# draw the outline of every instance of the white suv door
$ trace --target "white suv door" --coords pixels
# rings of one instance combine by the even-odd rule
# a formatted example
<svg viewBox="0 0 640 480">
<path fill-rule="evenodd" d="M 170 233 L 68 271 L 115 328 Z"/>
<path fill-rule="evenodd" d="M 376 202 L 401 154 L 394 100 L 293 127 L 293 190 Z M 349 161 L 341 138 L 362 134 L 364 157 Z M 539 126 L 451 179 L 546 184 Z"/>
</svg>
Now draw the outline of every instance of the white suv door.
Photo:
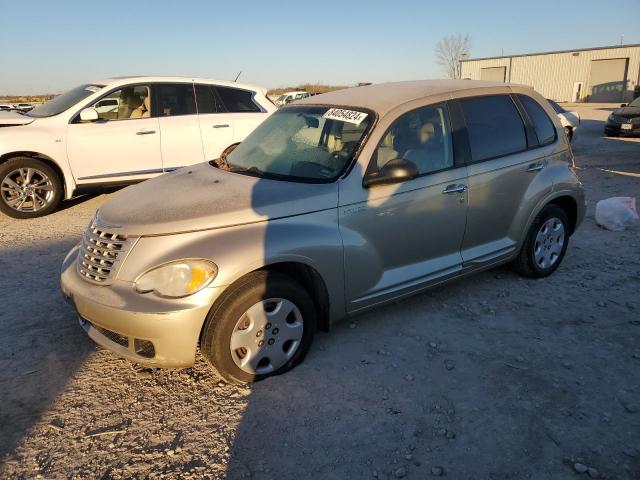
<svg viewBox="0 0 640 480">
<path fill-rule="evenodd" d="M 162 164 L 164 171 L 170 171 L 183 166 L 195 164 L 204 161 L 203 147 L 198 118 L 193 83 L 159 83 L 154 85 L 156 104 L 156 110 L 159 120 L 161 135 Z"/>
<path fill-rule="evenodd" d="M 81 122 L 78 115 L 69 123 L 67 131 L 67 153 L 71 169 L 78 184 L 84 184 L 124 180 L 144 179 L 162 173 L 162 159 L 160 149 L 160 130 L 157 118 L 151 118 L 151 93 L 148 85 L 133 85 L 120 88 L 104 96 L 92 105 L 98 110 L 98 120 L 94 122 Z M 107 109 L 101 107 L 107 101 L 114 100 L 118 107 Z"/>
<path fill-rule="evenodd" d="M 225 120 L 224 123 L 228 123 L 226 119 L 233 125 L 233 139 L 232 143 L 241 142 L 261 123 L 266 119 L 268 115 L 253 99 L 255 92 L 243 89 L 216 85 L 215 89 L 219 97 L 227 112 L 224 116 Z"/>
<path fill-rule="evenodd" d="M 205 160 L 210 161 L 218 158 L 224 149 L 234 143 L 234 121 L 228 113 L 217 93 L 214 85 L 206 84 L 196 84 L 195 87 L 199 121 Z"/>
</svg>

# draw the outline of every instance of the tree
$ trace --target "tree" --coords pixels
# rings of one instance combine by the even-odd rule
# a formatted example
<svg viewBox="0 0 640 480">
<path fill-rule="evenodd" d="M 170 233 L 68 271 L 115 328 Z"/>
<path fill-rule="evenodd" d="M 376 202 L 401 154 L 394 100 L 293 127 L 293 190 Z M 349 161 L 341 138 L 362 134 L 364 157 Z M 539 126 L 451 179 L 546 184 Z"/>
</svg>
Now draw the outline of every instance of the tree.
<svg viewBox="0 0 640 480">
<path fill-rule="evenodd" d="M 466 35 L 453 35 L 447 36 L 442 39 L 436 44 L 435 51 L 438 65 L 440 65 L 448 77 L 452 79 L 460 78 L 461 74 L 460 69 L 460 60 L 469 56 L 470 51 L 471 39 L 467 33 Z"/>
</svg>

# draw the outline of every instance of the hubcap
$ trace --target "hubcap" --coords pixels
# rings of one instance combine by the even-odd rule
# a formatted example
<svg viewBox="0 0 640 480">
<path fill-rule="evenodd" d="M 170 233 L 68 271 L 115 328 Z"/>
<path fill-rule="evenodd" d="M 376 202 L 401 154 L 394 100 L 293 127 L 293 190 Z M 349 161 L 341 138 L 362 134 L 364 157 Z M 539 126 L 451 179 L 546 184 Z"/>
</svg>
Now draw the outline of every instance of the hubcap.
<svg viewBox="0 0 640 480">
<path fill-rule="evenodd" d="M 0 185 L 0 191 L 2 199 L 10 208 L 20 212 L 36 212 L 47 206 L 52 200 L 54 196 L 53 184 L 49 177 L 40 170 L 33 168 L 20 168 L 10 172 L 5 176 Z"/>
<path fill-rule="evenodd" d="M 555 264 L 559 258 L 563 248 L 565 240 L 565 230 L 563 222 L 554 216 L 543 223 L 537 234 L 533 252 L 535 261 L 538 266 L 543 269 L 549 268 Z"/>
<path fill-rule="evenodd" d="M 251 374 L 267 374 L 277 370 L 289 361 L 298 349 L 302 339 L 304 326 L 302 315 L 296 305 L 289 300 L 281 298 L 270 298 L 261 301 L 250 307 L 240 318 L 235 325 L 230 341 L 230 351 L 235 364 L 244 371 Z"/>
</svg>

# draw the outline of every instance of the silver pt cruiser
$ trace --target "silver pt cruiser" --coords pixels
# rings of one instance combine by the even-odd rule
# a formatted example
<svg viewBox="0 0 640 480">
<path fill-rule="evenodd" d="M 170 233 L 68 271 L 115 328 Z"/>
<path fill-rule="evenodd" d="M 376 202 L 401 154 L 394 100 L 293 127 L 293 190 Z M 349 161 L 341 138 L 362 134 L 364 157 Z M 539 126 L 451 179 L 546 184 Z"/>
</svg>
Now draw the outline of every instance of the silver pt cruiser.
<svg viewBox="0 0 640 480">
<path fill-rule="evenodd" d="M 287 371 L 300 362 L 309 349 L 316 329 L 327 329 L 335 321 L 458 277 L 509 262 L 528 277 L 545 277 L 559 267 L 571 236 L 584 218 L 585 202 L 582 187 L 574 172 L 572 152 L 557 117 L 543 97 L 529 87 L 473 81 L 420 81 L 381 84 L 338 91 L 298 101 L 274 113 L 235 149 L 210 162 L 184 168 L 119 192 L 99 209 L 80 242 L 64 260 L 61 276 L 62 292 L 76 307 L 82 327 L 95 342 L 130 360 L 156 367 L 191 367 L 198 347 L 215 370 L 229 382 L 248 382 Z"/>
</svg>

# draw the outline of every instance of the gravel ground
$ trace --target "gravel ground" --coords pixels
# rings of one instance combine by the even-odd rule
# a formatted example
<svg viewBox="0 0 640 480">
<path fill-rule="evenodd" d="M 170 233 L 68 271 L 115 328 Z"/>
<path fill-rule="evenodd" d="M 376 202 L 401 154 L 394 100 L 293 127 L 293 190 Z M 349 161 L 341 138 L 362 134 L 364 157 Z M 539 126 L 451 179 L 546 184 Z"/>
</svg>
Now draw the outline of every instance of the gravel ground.
<svg viewBox="0 0 640 480">
<path fill-rule="evenodd" d="M 609 112 L 606 106 L 578 106 L 583 121 L 574 149 L 590 205 L 585 223 L 572 238 L 565 261 L 552 278 L 526 281 L 505 268 L 486 272 L 338 324 L 330 334 L 319 334 L 305 363 L 288 374 L 247 387 L 226 385 L 211 374 L 200 357 L 195 368 L 169 372 L 143 369 L 93 345 L 78 325 L 75 315 L 59 293 L 58 272 L 65 253 L 76 243 L 92 214 L 109 195 L 75 201 L 44 220 L 16 221 L 0 216 L 0 330 L 0 476 L 8 478 L 174 478 L 331 479 L 358 478 L 551 479 L 581 478 L 640 479 L 640 229 L 609 233 L 594 224 L 595 201 L 615 195 L 640 195 L 640 140 L 602 139 L 602 124 Z"/>
</svg>

